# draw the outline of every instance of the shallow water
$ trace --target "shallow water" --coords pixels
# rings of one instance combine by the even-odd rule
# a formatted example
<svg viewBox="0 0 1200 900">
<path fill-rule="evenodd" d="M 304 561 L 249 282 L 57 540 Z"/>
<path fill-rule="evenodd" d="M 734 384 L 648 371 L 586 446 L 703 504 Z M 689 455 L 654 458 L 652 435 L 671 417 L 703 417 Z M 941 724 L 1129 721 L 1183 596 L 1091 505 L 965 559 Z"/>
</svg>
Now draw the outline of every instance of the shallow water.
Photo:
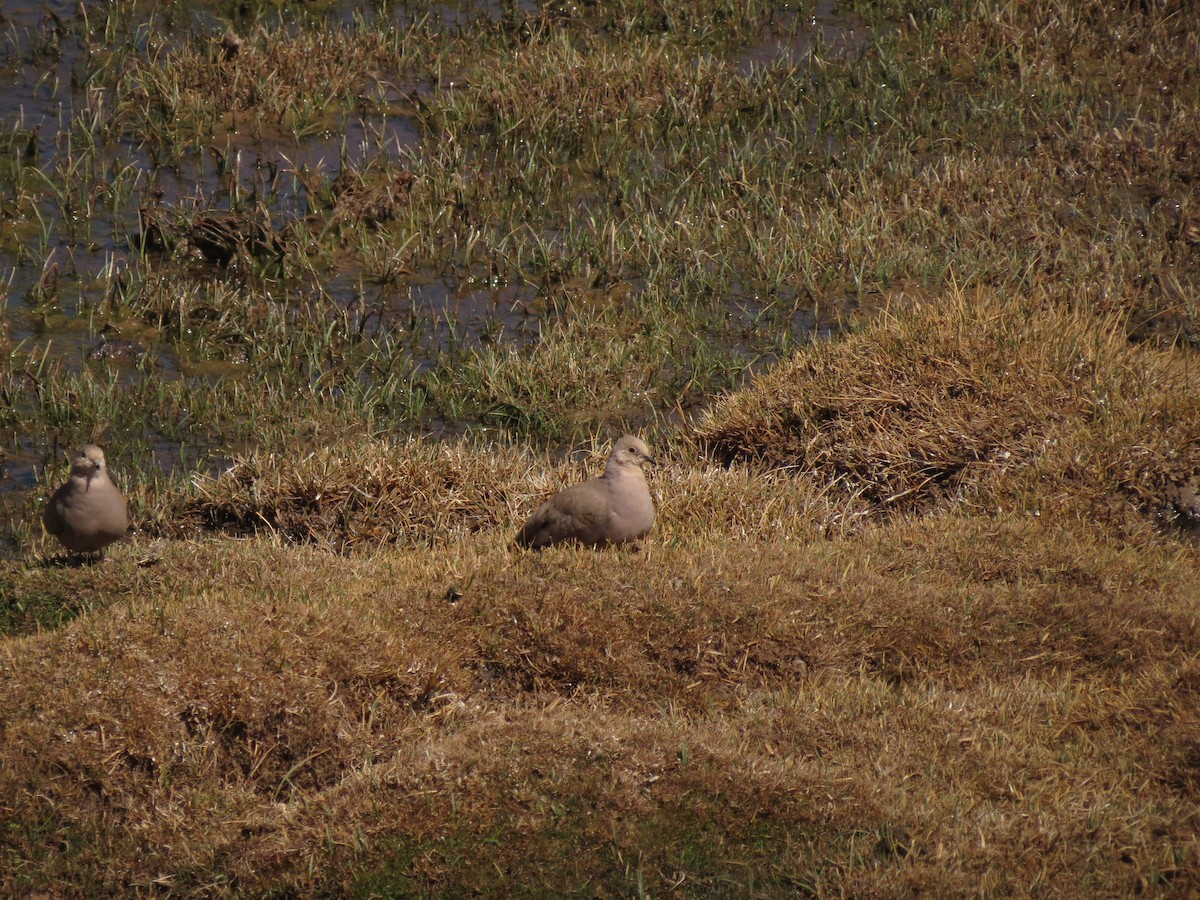
<svg viewBox="0 0 1200 900">
<path fill-rule="evenodd" d="M 101 148 L 94 158 L 101 180 L 121 185 L 122 202 L 113 210 L 101 200 L 86 219 L 46 191 L 31 222 L 0 217 L 0 332 L 23 351 L 33 349 L 74 369 L 100 365 L 116 367 L 120 379 L 133 383 L 146 369 L 130 363 L 88 360 L 106 323 L 100 304 L 118 271 L 137 276 L 140 255 L 131 246 L 139 231 L 138 207 L 158 204 L 174 208 L 195 200 L 212 209 L 227 209 L 245 195 L 261 198 L 273 219 L 299 219 L 307 213 L 305 195 L 289 173 L 304 168 L 333 173 L 341 164 L 421 152 L 421 128 L 401 110 L 412 96 L 429 95 L 435 84 L 381 85 L 368 113 L 341 115 L 337 126 L 297 142 L 281 135 L 251 136 L 231 130 L 214 138 L 210 146 L 161 165 L 152 150 L 127 139 Z M 74 0 L 5 0 L 0 27 L 0 200 L 34 167 L 52 172 L 72 161 L 70 122 L 87 97 L 80 34 L 90 6 Z M 452 348 L 501 341 L 519 348 L 538 339 L 543 315 L 532 287 L 468 283 L 436 273 L 415 271 L 397 284 L 364 290 L 363 273 L 350 268 L 323 282 L 320 289 L 347 313 L 350 324 L 369 333 L 405 316 L 418 352 L 431 357 Z M 786 8 L 779 21 L 735 58 L 743 74 L 781 58 L 800 66 L 816 46 L 827 52 L 852 52 L 869 37 L 866 29 L 827 0 L 808 8 Z M 476 16 L 513 8 L 500 3 L 396 4 L 382 1 L 317 4 L 333 23 L 349 24 L 355 16 L 407 22 L 418 16 L 437 16 L 447 22 L 467 24 Z M 797 335 L 836 330 L 842 319 L 738 291 L 728 299 L 730 319 L 750 326 L 766 315 L 778 315 L 777 326 Z M 35 487 L 39 472 L 57 450 L 53 434 L 4 434 L 5 461 L 0 494 Z M 135 6 L 139 15 L 165 18 L 176 35 L 203 34 L 219 39 L 227 24 L 225 3 L 183 1 L 165 5 L 148 2 Z M 142 342 L 159 377 L 217 378 L 239 371 L 237 362 L 182 360 L 178 345 L 123 328 L 120 337 Z M 210 448 L 164 440 L 148 426 L 145 438 L 160 469 L 193 468 L 200 457 L 218 468 L 226 457 Z M 53 303 L 38 303 L 35 288 L 44 277 L 57 280 Z M 525 1 L 516 10 L 533 15 L 539 5 Z"/>
<path fill-rule="evenodd" d="M 803 64 L 812 53 L 819 50 L 826 59 L 843 57 L 864 47 L 875 34 L 855 17 L 840 11 L 835 0 L 817 0 L 816 4 L 804 4 L 786 7 L 775 29 L 748 47 L 738 58 L 738 70 L 740 74 L 748 74 L 756 67 L 762 67 L 780 60 L 796 65 Z"/>
</svg>

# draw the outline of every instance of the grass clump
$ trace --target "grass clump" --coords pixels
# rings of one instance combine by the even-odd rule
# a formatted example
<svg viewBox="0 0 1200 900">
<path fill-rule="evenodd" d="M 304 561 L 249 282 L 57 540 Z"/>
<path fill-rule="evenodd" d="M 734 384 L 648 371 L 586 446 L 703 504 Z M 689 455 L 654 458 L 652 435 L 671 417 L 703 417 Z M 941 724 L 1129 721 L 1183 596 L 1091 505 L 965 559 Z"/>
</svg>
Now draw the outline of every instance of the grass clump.
<svg viewBox="0 0 1200 900">
<path fill-rule="evenodd" d="M 699 423 L 696 438 L 706 453 L 726 464 L 751 460 L 801 473 L 859 495 L 878 512 L 927 512 L 963 501 L 983 511 L 1014 503 L 1032 507 L 1064 494 L 1092 514 L 1109 500 L 1128 499 L 1144 514 L 1157 515 L 1200 471 L 1194 440 L 1196 383 L 1191 368 L 1172 355 L 1130 345 L 1119 321 L 1098 319 L 1051 304 L 998 300 L 986 292 L 958 293 L 938 303 L 890 314 L 844 340 L 814 345 L 754 380 L 751 386 L 722 399 Z"/>
<path fill-rule="evenodd" d="M 313 544 L 337 551 L 378 549 L 385 545 L 441 547 L 473 538 L 504 543 L 539 504 L 562 487 L 600 475 L 617 431 L 584 442 L 575 454 L 558 459 L 472 438 L 449 442 L 353 438 L 319 450 L 287 453 L 261 452 L 235 456 L 220 474 L 196 473 L 185 490 L 167 480 L 143 487 L 131 499 L 141 528 L 157 536 L 188 538 L 209 530 L 237 536 L 264 535 L 284 543 Z M 667 545 L 699 546 L 715 540 L 810 540 L 822 534 L 844 534 L 869 514 L 870 505 L 852 493 L 822 488 L 782 472 L 756 467 L 722 468 L 696 456 L 691 437 L 658 431 L 657 465 L 649 475 L 658 511 L 654 534 Z"/>
<path fill-rule="evenodd" d="M 417 546 L 453 540 L 508 523 L 508 511 L 531 460 L 516 450 L 497 450 L 485 455 L 464 445 L 435 445 L 420 440 L 401 444 L 382 442 L 338 445 L 304 454 L 259 453 L 237 458 L 218 476 L 195 476 L 189 497 L 158 517 L 158 527 L 172 534 L 185 534 L 199 527 L 235 533 L 269 532 L 286 541 L 315 541 L 344 550 L 394 543 Z"/>
<path fill-rule="evenodd" d="M 242 536 L 261 533 L 284 543 L 314 544 L 339 551 L 378 549 L 385 545 L 441 547 L 473 537 L 503 543 L 544 499 L 566 486 L 600 474 L 612 441 L 597 439 L 584 446 L 579 455 L 557 461 L 531 454 L 527 449 L 483 444 L 476 440 L 445 443 L 357 439 L 312 452 L 283 454 L 264 452 L 235 457 L 220 475 L 195 474 L 186 492 L 164 483 L 133 498 L 141 527 L 154 535 L 182 538 L 209 531 Z M 808 483 L 767 471 L 720 469 L 696 459 L 686 440 L 659 448 L 660 466 L 651 474 L 658 510 L 656 533 L 668 544 L 698 545 L 733 534 L 743 540 L 810 539 L 822 533 L 842 533 L 866 514 L 866 505 L 857 498 L 816 489 Z"/>
<path fill-rule="evenodd" d="M 110 110 L 102 122 L 113 135 L 135 135 L 151 142 L 153 153 L 170 156 L 180 148 L 199 148 L 199 141 L 241 133 L 252 139 L 287 137 L 295 140 L 333 125 L 359 97 L 384 103 L 386 97 L 366 95 L 388 78 L 401 79 L 413 61 L 410 43 L 416 32 L 359 20 L 353 28 L 328 29 L 315 21 L 253 28 L 242 38 L 230 29 L 222 40 L 200 39 L 155 42 L 117 68 L 112 66 L 106 45 L 97 46 L 96 80 L 111 82 Z M 107 13 L 112 21 L 124 21 L 129 11 L 117 9 Z"/>
</svg>

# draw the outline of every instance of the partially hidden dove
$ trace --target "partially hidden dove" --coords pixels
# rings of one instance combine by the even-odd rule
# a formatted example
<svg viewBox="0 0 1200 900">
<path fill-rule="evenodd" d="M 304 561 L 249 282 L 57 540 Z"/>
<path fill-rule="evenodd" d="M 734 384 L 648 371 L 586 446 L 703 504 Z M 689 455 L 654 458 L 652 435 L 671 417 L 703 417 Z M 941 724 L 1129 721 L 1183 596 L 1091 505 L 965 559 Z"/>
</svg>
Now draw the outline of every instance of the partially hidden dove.
<svg viewBox="0 0 1200 900">
<path fill-rule="evenodd" d="M 616 443 L 607 459 L 604 472 L 600 477 L 568 487 L 548 500 L 533 513 L 515 537 L 515 542 L 522 547 L 538 549 L 561 542 L 572 541 L 591 547 L 625 543 L 639 539 L 650 531 L 654 521 L 655 511 L 642 466 L 655 462 L 647 445 L 634 435 L 624 435 Z"/>
<path fill-rule="evenodd" d="M 74 553 L 101 551 L 126 533 L 129 523 L 125 499 L 109 477 L 103 450 L 94 444 L 88 444 L 72 457 L 72 467 L 69 479 L 54 492 L 47 504 L 43 517 L 43 524 L 48 533 L 57 537 L 64 547 Z"/>
</svg>

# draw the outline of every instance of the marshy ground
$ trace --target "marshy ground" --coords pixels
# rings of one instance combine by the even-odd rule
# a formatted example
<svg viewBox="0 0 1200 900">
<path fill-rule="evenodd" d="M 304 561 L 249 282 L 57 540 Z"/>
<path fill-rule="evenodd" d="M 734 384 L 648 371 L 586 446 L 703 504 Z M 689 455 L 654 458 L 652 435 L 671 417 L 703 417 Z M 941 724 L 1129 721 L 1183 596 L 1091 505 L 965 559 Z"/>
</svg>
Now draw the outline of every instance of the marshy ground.
<svg viewBox="0 0 1200 900">
<path fill-rule="evenodd" d="M 1187 3 L 924 3 L 301 4 L 118 1 L 111 4 L 19 3 L 0 14 L 0 416 L 5 560 L 0 567 L 0 889 L 8 895 L 721 896 L 1196 893 L 1200 888 L 1200 628 L 1195 529 L 1200 526 L 1200 200 L 1200 30 Z M 660 519 L 637 550 L 518 552 L 509 543 L 522 518 L 555 489 L 593 474 L 609 440 L 638 431 L 663 462 L 650 479 Z M 64 566 L 37 524 L 41 503 L 67 470 L 61 450 L 100 435 L 139 530 L 98 565 Z"/>
</svg>

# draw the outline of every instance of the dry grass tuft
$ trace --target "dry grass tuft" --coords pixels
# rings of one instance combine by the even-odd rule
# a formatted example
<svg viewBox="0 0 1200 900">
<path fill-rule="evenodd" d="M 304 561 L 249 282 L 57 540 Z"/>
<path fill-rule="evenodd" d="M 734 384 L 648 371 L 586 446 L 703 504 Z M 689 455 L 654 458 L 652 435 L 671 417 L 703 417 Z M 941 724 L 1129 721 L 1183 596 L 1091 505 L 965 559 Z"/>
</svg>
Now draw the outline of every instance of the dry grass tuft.
<svg viewBox="0 0 1200 900">
<path fill-rule="evenodd" d="M 503 543 L 537 505 L 563 487 L 600 474 L 610 442 L 598 439 L 580 453 L 555 463 L 521 448 L 473 446 L 470 442 L 435 443 L 422 440 L 346 442 L 297 457 L 263 451 L 235 459 L 230 468 L 216 477 L 196 476 L 187 492 L 149 499 L 142 527 L 151 533 L 182 537 L 207 529 L 236 534 L 265 533 L 288 542 L 314 543 L 342 551 L 392 544 L 419 546 L 446 545 L 481 532 L 496 532 L 490 538 Z M 870 512 L 860 497 L 757 467 L 724 468 L 691 457 L 692 448 L 682 440 L 677 448 L 663 446 L 650 479 L 658 517 L 648 545 L 691 545 L 733 541 L 803 539 L 843 533 Z"/>
<path fill-rule="evenodd" d="M 965 501 L 989 510 L 1002 503 L 1050 504 L 1061 494 L 1091 510 L 1115 499 L 1128 500 L 1143 514 L 1160 514 L 1200 472 L 1200 452 L 1196 450 L 1197 376 L 1175 356 L 1128 344 L 1119 322 L 1105 321 L 1054 306 L 1000 300 L 978 291 L 954 294 L 939 305 L 884 315 L 842 342 L 814 345 L 718 403 L 696 429 L 703 452 L 727 464 L 750 460 L 812 476 L 819 484 L 840 485 L 882 512 L 927 512 Z"/>
<path fill-rule="evenodd" d="M 407 37 L 391 29 L 370 27 L 347 30 L 310 27 L 270 33 L 263 27 L 237 41 L 237 52 L 229 54 L 229 43 L 199 40 L 156 46 L 143 56 L 133 56 L 118 80 L 117 90 L 125 100 L 111 124 L 123 130 L 141 131 L 159 139 L 207 132 L 252 134 L 256 139 L 284 134 L 306 134 L 331 121 L 338 114 L 339 104 L 370 84 L 378 71 L 402 68 L 410 61 Z"/>
<path fill-rule="evenodd" d="M 512 506 L 527 503 L 528 475 L 533 464 L 529 453 L 500 447 L 484 454 L 461 444 L 436 444 L 413 440 L 403 443 L 345 442 L 305 454 L 253 453 L 235 460 L 230 468 L 216 477 L 201 476 L 194 479 L 192 494 L 161 519 L 164 530 L 183 532 L 199 527 L 237 533 L 268 532 L 288 541 L 313 541 L 343 550 L 384 544 L 423 545 L 454 539 L 512 522 Z"/>
<path fill-rule="evenodd" d="M 339 226 L 354 223 L 361 223 L 373 228 L 397 218 L 400 209 L 407 203 L 415 177 L 407 171 L 390 172 L 387 178 L 371 181 L 350 169 L 344 169 L 330 186 L 329 191 L 333 222 Z"/>
</svg>

